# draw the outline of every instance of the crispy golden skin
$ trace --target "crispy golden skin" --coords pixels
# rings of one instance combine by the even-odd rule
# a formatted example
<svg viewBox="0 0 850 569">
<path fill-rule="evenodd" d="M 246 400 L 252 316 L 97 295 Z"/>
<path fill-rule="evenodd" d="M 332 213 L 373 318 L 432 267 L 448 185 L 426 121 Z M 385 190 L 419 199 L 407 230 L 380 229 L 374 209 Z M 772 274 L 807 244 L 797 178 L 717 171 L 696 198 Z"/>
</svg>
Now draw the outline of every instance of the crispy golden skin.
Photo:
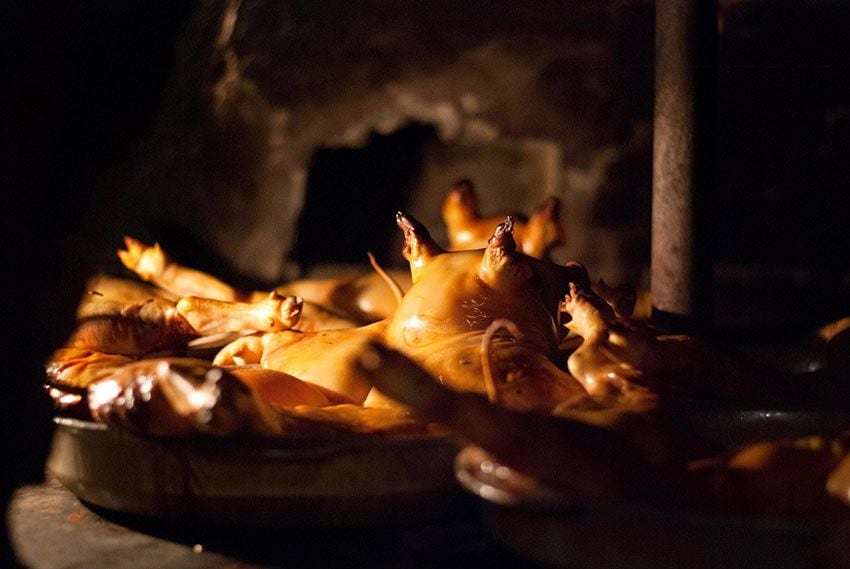
<svg viewBox="0 0 850 569">
<path fill-rule="evenodd" d="M 409 215 L 399 213 L 396 220 L 405 237 L 404 255 L 410 264 L 412 285 L 391 318 L 365 327 L 311 332 L 292 331 L 242 338 L 224 348 L 215 359 L 215 364 L 254 363 L 293 375 L 331 392 L 342 401 L 364 403 L 372 386 L 369 378 L 350 364 L 369 340 L 382 339 L 424 365 L 429 371 L 455 389 L 489 394 L 512 408 L 549 411 L 565 400 L 584 393 L 583 387 L 552 363 L 560 336 L 555 322 L 559 301 L 571 280 L 590 286 L 586 271 L 580 265 L 561 266 L 517 252 L 510 217 L 497 227 L 486 250 L 449 252 L 440 249 L 423 225 Z M 507 338 L 492 328 L 505 320 L 522 333 Z"/>
<path fill-rule="evenodd" d="M 140 301 L 131 302 L 115 301 L 95 295 L 88 295 L 79 308 L 77 314 L 77 325 L 66 344 L 70 347 L 123 355 L 137 356 L 156 351 L 179 348 L 200 335 L 177 311 L 173 302 L 165 299 L 153 297 Z"/>
<path fill-rule="evenodd" d="M 513 220 L 509 218 L 497 226 L 484 250 L 447 252 L 439 248 L 424 227 L 412 217 L 400 213 L 399 224 L 405 234 L 406 242 L 403 253 L 411 266 L 413 285 L 391 319 L 385 341 L 420 364 L 447 385 L 459 390 L 487 393 L 512 408 L 550 410 L 559 403 L 584 391 L 575 381 L 552 363 L 559 340 L 555 319 L 559 294 L 573 281 L 589 284 L 586 272 L 580 265 L 561 266 L 527 256 L 517 251 L 513 235 Z M 506 321 L 517 333 L 507 336 L 490 328 Z"/>
</svg>

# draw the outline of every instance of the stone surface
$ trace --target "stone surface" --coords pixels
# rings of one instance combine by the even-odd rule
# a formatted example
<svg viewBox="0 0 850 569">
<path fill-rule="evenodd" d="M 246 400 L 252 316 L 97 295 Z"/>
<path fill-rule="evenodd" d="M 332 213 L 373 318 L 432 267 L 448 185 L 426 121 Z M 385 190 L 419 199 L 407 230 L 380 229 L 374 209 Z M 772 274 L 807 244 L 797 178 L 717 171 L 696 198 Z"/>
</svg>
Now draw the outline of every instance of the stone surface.
<svg viewBox="0 0 850 569">
<path fill-rule="evenodd" d="M 129 518 L 103 511 L 95 512 L 82 504 L 53 478 L 48 478 L 44 485 L 21 487 L 14 496 L 8 514 L 11 542 L 20 563 L 29 569 L 72 569 L 178 567 L 186 569 L 291 567 L 295 568 L 372 567 L 414 568 L 469 567 L 522 568 L 535 566 L 518 557 L 497 542 L 470 516 L 426 526 L 305 530 L 268 527 L 214 527 L 205 525 L 202 520 L 186 523 Z"/>
</svg>

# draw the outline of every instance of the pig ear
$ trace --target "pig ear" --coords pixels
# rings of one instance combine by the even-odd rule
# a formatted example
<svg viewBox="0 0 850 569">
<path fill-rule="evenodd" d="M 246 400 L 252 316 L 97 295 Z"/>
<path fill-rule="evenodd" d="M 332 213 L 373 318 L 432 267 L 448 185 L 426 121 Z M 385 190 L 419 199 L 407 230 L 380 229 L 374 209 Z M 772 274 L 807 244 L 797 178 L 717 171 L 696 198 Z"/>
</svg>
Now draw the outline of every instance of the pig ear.
<svg viewBox="0 0 850 569">
<path fill-rule="evenodd" d="M 496 228 L 493 234 L 488 240 L 488 244 L 487 249 L 499 249 L 508 252 L 516 251 L 516 242 L 513 235 L 514 225 L 514 220 L 513 216 L 507 216 L 504 222 L 500 223 Z"/>
<path fill-rule="evenodd" d="M 553 237 L 556 245 L 563 245 L 565 241 L 562 228 L 561 219 L 561 202 L 559 198 L 555 196 L 549 196 L 539 207 L 533 214 L 531 218 L 539 218 L 541 222 L 550 224 L 554 231 Z"/>
<path fill-rule="evenodd" d="M 484 252 L 478 274 L 479 278 L 489 285 L 498 288 L 509 286 L 513 283 L 524 281 L 530 274 L 531 270 L 522 255 L 517 253 L 517 245 L 513 236 L 514 220 L 513 216 L 508 216 L 503 223 L 499 224 L 488 241 L 488 245 Z"/>
<path fill-rule="evenodd" d="M 561 203 L 559 198 L 555 196 L 548 196 L 537 209 L 540 214 L 551 219 L 557 220 L 560 219 L 560 211 Z"/>
<path fill-rule="evenodd" d="M 533 212 L 526 227 L 526 231 L 522 246 L 523 252 L 537 258 L 546 258 L 551 250 L 566 243 L 564 230 L 561 220 L 561 202 L 556 196 L 550 196 Z"/>
<path fill-rule="evenodd" d="M 425 226 L 411 215 L 399 211 L 396 215 L 397 226 L 404 232 L 405 242 L 402 252 L 405 259 L 409 261 L 411 268 L 411 273 L 414 283 L 418 280 L 420 270 L 434 257 L 445 252 L 433 239 Z"/>
<path fill-rule="evenodd" d="M 461 204 L 473 211 L 477 213 L 477 196 L 473 182 L 469 178 L 464 178 L 455 181 L 447 197 L 448 200 L 452 200 Z"/>
</svg>

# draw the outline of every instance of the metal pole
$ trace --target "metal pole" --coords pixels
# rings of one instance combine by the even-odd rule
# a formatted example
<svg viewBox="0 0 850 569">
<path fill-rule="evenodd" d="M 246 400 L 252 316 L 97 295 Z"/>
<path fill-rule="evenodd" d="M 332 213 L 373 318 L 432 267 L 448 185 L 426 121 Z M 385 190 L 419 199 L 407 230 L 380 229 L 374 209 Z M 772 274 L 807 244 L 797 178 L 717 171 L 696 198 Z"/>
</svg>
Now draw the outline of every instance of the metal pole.
<svg viewBox="0 0 850 569">
<path fill-rule="evenodd" d="M 717 0 L 657 0 L 655 26 L 655 102 L 653 157 L 652 243 L 651 270 L 652 322 L 663 330 L 680 333 L 694 333 L 706 330 L 710 320 L 711 274 L 706 233 L 707 199 L 714 183 L 714 153 L 716 106 Z"/>
</svg>

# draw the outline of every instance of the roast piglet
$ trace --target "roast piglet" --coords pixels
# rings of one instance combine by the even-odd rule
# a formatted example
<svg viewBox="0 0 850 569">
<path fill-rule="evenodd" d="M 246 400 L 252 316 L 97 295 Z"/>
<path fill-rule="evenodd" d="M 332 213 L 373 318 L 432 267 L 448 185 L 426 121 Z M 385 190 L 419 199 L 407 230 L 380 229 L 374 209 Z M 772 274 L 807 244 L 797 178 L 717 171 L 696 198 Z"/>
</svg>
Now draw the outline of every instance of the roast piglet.
<svg viewBox="0 0 850 569">
<path fill-rule="evenodd" d="M 480 213 L 477 194 L 473 184 L 469 179 L 462 179 L 455 182 L 443 201 L 441 213 L 446 227 L 450 251 L 477 249 L 485 247 L 496 226 L 504 220 L 507 214 L 488 216 L 484 216 Z M 552 250 L 565 244 L 565 236 L 560 214 L 560 200 L 554 196 L 550 196 L 527 218 L 516 212 L 508 214 L 515 219 L 515 236 L 519 250 L 530 256 L 547 260 Z"/>
<path fill-rule="evenodd" d="M 387 283 L 387 278 L 393 279 L 397 286 L 405 287 L 409 279 L 394 272 L 389 277 L 378 274 L 372 274 L 340 277 L 331 279 L 304 279 L 281 285 L 274 289 L 281 295 L 302 298 L 303 304 L 299 327 L 306 331 L 351 327 L 379 320 L 390 315 L 397 304 L 397 293 Z M 159 287 L 163 292 L 176 298 L 192 297 L 231 302 L 261 302 L 269 296 L 269 291 L 247 291 L 238 289 L 205 272 L 179 264 L 168 255 L 158 243 L 147 245 L 131 237 L 125 236 L 125 248 L 117 252 L 122 263 L 142 279 Z"/>
</svg>

